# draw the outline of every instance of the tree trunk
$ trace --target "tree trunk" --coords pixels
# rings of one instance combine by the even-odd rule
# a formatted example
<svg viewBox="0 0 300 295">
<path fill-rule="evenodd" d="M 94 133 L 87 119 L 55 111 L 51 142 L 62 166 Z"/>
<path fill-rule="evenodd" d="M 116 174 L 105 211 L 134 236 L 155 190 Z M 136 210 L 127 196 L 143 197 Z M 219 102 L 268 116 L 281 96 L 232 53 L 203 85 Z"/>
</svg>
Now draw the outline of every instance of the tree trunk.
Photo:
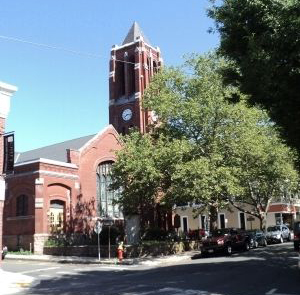
<svg viewBox="0 0 300 295">
<path fill-rule="evenodd" d="M 210 206 L 209 211 L 209 220 L 210 218 L 209 222 L 210 226 L 209 230 L 211 231 L 217 229 L 218 225 L 218 215 L 217 208 L 214 206 Z"/>
</svg>

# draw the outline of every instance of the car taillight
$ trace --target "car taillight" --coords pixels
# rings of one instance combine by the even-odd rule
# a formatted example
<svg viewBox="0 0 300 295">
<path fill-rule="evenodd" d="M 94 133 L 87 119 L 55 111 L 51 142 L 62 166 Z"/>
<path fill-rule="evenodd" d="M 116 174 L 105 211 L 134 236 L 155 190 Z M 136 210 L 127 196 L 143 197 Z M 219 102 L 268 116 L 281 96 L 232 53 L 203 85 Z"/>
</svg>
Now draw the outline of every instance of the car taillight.
<svg viewBox="0 0 300 295">
<path fill-rule="evenodd" d="M 296 234 L 298 235 L 294 235 L 294 240 L 300 240 L 300 234 Z"/>
<path fill-rule="evenodd" d="M 224 244 L 224 240 L 220 239 L 221 240 L 217 240 L 217 244 L 219 245 L 223 245 Z"/>
</svg>

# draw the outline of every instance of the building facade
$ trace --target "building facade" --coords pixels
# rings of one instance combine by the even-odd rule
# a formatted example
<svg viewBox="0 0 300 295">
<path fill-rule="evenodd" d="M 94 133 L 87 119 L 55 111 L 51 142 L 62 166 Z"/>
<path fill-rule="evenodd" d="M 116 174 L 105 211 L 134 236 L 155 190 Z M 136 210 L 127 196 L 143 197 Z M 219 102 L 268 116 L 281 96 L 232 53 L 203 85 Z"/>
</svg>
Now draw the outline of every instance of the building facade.
<svg viewBox="0 0 300 295">
<path fill-rule="evenodd" d="M 75 232 L 90 233 L 93 225 L 98 218 L 108 216 L 117 220 L 122 219 L 122 215 L 118 207 L 111 202 L 119 192 L 110 192 L 109 187 L 109 173 L 112 164 L 115 160 L 115 152 L 121 148 L 118 132 L 110 125 L 97 134 L 84 137 L 45 147 L 20 154 L 17 153 L 14 174 L 6 176 L 6 194 L 4 210 L 4 224 L 3 239 L 6 246 L 10 249 L 17 249 L 22 248 L 27 250 L 32 249 L 37 253 L 42 253 L 43 244 L 51 234 L 58 233 Z"/>
<path fill-rule="evenodd" d="M 90 233 L 93 229 L 95 222 L 100 218 L 112 218 L 116 221 L 123 221 L 122 211 L 112 201 L 118 197 L 119 192 L 109 190 L 111 165 L 116 161 L 115 152 L 123 148 L 119 137 L 120 133 L 127 134 L 130 128 L 135 127 L 142 133 L 147 132 L 148 125 L 152 123 L 155 119 L 150 111 L 143 109 L 142 102 L 143 93 L 151 78 L 161 65 L 160 49 L 152 47 L 138 25 L 134 23 L 123 42 L 121 46 L 113 46 L 111 53 L 109 83 L 109 119 L 110 125 L 97 134 L 66 141 L 15 155 L 14 173 L 6 176 L 6 183 L 4 213 L 4 224 L 3 239 L 5 244 L 9 249 L 16 250 L 22 248 L 28 250 L 32 250 L 36 253 L 42 253 L 44 243 L 52 234 L 73 232 L 84 233 Z"/>
<path fill-rule="evenodd" d="M 185 206 L 177 206 L 174 211 L 180 218 L 180 224 L 179 231 L 183 233 L 189 233 L 187 232 L 201 229 L 207 231 L 209 230 L 209 215 L 206 209 L 193 204 Z M 228 208 L 218 210 L 218 215 L 217 226 L 219 229 L 226 228 L 239 228 L 245 230 L 260 229 L 260 222 L 258 218 L 241 211 L 230 205 Z M 269 208 L 267 215 L 266 223 L 266 227 L 281 224 L 285 224 L 292 228 L 295 221 L 300 221 L 300 203 L 288 203 L 272 203 Z M 241 206 L 251 211 L 248 205 Z"/>
</svg>

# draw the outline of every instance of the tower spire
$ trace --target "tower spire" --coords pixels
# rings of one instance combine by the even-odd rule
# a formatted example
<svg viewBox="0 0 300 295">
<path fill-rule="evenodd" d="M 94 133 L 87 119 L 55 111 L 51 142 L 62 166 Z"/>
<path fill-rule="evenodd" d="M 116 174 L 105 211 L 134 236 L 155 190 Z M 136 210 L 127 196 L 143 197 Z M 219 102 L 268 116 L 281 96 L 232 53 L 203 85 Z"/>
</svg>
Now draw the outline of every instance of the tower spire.
<svg viewBox="0 0 300 295">
<path fill-rule="evenodd" d="M 144 42 L 148 44 L 149 45 L 151 45 L 147 37 L 145 36 L 137 22 L 135 21 L 131 27 L 129 31 L 122 44 L 123 45 L 130 43 L 135 42 L 140 38 L 142 38 Z"/>
</svg>

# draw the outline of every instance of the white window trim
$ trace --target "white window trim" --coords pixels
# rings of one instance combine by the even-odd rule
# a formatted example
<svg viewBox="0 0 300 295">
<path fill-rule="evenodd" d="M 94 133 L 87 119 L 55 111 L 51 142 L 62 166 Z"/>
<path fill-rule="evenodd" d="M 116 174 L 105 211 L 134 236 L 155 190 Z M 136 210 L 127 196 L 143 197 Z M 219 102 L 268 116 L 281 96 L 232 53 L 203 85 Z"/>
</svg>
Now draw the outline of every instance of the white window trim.
<svg viewBox="0 0 300 295">
<path fill-rule="evenodd" d="M 225 229 L 227 227 L 226 222 L 226 217 L 225 213 L 218 213 L 218 229 L 221 229 L 221 223 L 220 216 L 223 215 L 224 217 Z"/>
<path fill-rule="evenodd" d="M 182 231 L 183 232 L 184 232 L 183 219 L 186 218 L 187 220 L 187 231 L 189 231 L 189 223 L 188 216 L 181 216 L 181 227 L 180 227 Z"/>
<path fill-rule="evenodd" d="M 239 214 L 243 213 L 244 215 L 245 230 L 247 230 L 247 217 L 245 212 L 239 211 L 238 210 L 238 214 L 239 226 L 240 230 L 241 228 L 241 215 Z"/>
<path fill-rule="evenodd" d="M 198 216 L 199 220 L 199 228 L 201 229 L 205 229 L 206 230 L 205 224 L 202 224 L 202 216 L 206 217 L 205 218 L 206 223 L 207 221 L 207 215 L 205 214 L 199 214 L 199 218 Z"/>
</svg>

